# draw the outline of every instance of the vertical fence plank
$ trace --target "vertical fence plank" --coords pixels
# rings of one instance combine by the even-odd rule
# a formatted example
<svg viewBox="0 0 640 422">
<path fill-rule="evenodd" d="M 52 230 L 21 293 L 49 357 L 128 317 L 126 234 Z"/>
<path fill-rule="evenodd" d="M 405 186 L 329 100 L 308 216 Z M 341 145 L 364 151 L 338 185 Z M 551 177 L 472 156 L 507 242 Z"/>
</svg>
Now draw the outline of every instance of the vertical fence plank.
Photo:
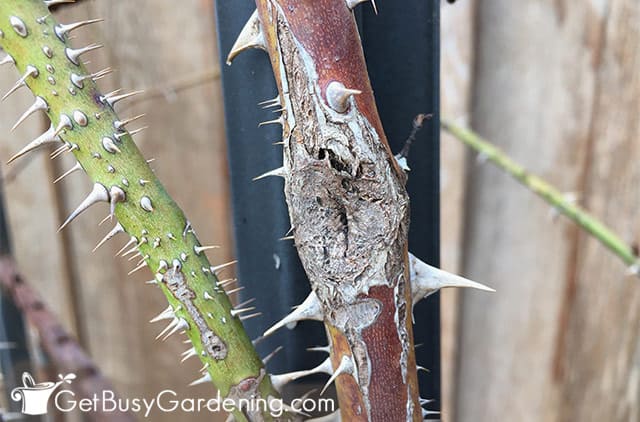
<svg viewBox="0 0 640 422">
<path fill-rule="evenodd" d="M 470 1 L 461 1 L 454 4 L 441 0 L 441 113 L 467 126 L 469 122 L 471 85 L 473 65 L 473 36 L 475 3 Z M 453 273 L 460 273 L 463 229 L 465 208 L 464 197 L 467 153 L 464 146 L 446 134 L 442 134 L 440 162 L 441 260 L 442 268 Z M 442 418 L 446 421 L 454 421 L 456 367 L 458 344 L 457 339 L 459 292 L 455 289 L 446 289 L 441 292 L 442 368 Z"/>
<path fill-rule="evenodd" d="M 457 388 L 457 412 L 459 420 L 573 421 L 638 420 L 638 293 L 637 284 L 625 279 L 625 269 L 596 242 L 562 219 L 552 219 L 553 211 L 495 168 L 470 167 L 464 265 L 466 273 L 497 288 L 496 295 L 463 294 L 460 370 Z M 569 193 L 632 242 L 638 237 L 637 144 L 639 28 L 640 16 L 638 2 L 624 0 L 574 3 L 558 1 L 518 2 L 496 0 L 479 3 L 475 84 L 472 121 L 475 128 L 533 171 Z"/>
</svg>

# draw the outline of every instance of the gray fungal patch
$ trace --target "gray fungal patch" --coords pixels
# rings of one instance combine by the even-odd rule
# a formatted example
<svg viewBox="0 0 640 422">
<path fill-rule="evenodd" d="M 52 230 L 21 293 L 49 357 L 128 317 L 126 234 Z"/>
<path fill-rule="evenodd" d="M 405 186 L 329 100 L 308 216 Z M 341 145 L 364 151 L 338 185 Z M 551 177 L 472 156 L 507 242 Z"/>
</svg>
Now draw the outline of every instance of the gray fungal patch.
<svg viewBox="0 0 640 422">
<path fill-rule="evenodd" d="M 194 291 L 187 285 L 184 275 L 181 270 L 181 265 L 177 269 L 175 265 L 164 273 L 163 280 L 176 299 L 181 303 L 194 322 L 200 334 L 200 339 L 205 352 L 215 360 L 222 360 L 226 358 L 228 352 L 226 344 L 209 327 L 206 322 L 204 317 L 194 302 L 196 295 Z"/>
</svg>

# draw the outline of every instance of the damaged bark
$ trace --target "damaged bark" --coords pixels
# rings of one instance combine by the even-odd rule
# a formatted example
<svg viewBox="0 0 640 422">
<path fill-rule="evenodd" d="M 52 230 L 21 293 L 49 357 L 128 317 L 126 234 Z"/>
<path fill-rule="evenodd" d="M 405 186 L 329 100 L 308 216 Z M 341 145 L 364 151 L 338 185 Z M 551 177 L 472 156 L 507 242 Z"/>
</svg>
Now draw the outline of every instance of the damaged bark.
<svg viewBox="0 0 640 422">
<path fill-rule="evenodd" d="M 404 186 L 406 178 L 390 151 L 377 111 L 353 14 L 345 0 L 257 0 L 259 21 L 254 19 L 248 23 L 229 57 L 249 47 L 264 47 L 269 53 L 279 89 L 279 98 L 271 104 L 282 106 L 282 116 L 276 121 L 283 126 L 285 192 L 297 249 L 314 291 L 321 304 L 331 344 L 331 356 L 343 420 L 421 420 L 411 322 L 412 295 L 409 280 L 407 237 L 409 222 L 409 199 Z"/>
</svg>

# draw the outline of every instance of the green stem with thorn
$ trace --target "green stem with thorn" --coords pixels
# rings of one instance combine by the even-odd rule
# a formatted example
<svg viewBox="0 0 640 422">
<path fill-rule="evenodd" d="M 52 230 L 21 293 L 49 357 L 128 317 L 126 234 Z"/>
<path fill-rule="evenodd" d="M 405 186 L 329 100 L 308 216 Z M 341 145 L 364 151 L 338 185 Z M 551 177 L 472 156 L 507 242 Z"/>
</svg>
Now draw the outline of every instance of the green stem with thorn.
<svg viewBox="0 0 640 422">
<path fill-rule="evenodd" d="M 0 45 L 8 55 L 5 62 L 14 62 L 22 77 L 22 81 L 36 96 L 36 110 L 46 111 L 53 127 L 40 139 L 41 143 L 30 144 L 27 150 L 49 145 L 61 146 L 72 153 L 94 184 L 92 192 L 65 224 L 90 205 L 100 201 L 110 203 L 112 216 L 118 221 L 110 236 L 122 232 L 130 235 L 130 245 L 141 254 L 139 268 L 149 267 L 155 275 L 155 282 L 166 296 L 170 306 L 158 318 L 170 321 L 167 334 L 184 330 L 194 348 L 187 352 L 188 356 L 198 356 L 204 364 L 201 382 L 213 381 L 223 397 L 237 400 L 247 398 L 277 399 L 279 395 L 273 386 L 255 349 L 223 288 L 219 286 L 215 271 L 184 215 L 155 176 L 113 108 L 119 96 L 103 96 L 80 60 L 81 49 L 74 50 L 68 43 L 68 34 L 75 26 L 58 25 L 42 0 L 1 0 L 0 5 Z M 273 420 L 269 408 L 253 411 L 245 409 L 233 411 L 235 420 Z"/>
<path fill-rule="evenodd" d="M 622 260 L 636 276 L 640 271 L 640 259 L 629 245 L 604 224 L 581 207 L 567 199 L 564 194 L 542 179 L 530 173 L 521 165 L 514 161 L 498 148 L 472 131 L 457 125 L 450 120 L 442 118 L 441 123 L 442 129 L 471 148 L 483 157 L 504 171 L 544 200 L 553 207 L 598 240 L 608 249 Z"/>
</svg>

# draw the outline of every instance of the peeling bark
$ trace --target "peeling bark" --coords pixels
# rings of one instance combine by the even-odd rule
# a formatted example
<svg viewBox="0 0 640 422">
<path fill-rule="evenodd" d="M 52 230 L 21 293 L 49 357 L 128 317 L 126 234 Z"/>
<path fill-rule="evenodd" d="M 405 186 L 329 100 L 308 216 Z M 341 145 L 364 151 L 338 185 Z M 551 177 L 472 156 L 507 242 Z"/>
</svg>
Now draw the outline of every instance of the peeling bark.
<svg viewBox="0 0 640 422">
<path fill-rule="evenodd" d="M 312 286 L 321 303 L 332 346 L 332 360 L 335 371 L 346 356 L 353 360 L 355 368 L 351 373 L 338 376 L 336 382 L 343 420 L 421 420 L 411 322 L 411 291 L 408 280 L 407 235 L 409 223 L 409 199 L 404 186 L 406 177 L 396 164 L 385 137 L 375 104 L 353 15 L 344 0 L 257 0 L 258 12 L 264 38 L 279 88 L 279 102 L 282 107 L 285 191 L 297 249 Z"/>
</svg>

